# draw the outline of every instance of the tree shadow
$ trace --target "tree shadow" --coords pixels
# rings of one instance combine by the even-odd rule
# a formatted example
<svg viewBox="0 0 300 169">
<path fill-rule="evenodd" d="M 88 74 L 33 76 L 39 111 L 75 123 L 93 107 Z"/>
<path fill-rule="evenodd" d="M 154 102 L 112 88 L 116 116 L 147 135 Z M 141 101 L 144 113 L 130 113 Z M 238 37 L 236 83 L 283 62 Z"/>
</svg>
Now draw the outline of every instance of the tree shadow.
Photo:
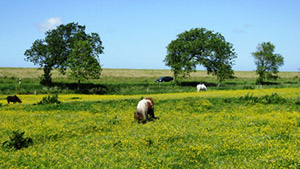
<svg viewBox="0 0 300 169">
<path fill-rule="evenodd" d="M 63 90 L 65 89 L 68 90 L 72 90 L 76 92 L 76 93 L 85 94 L 106 94 L 108 91 L 108 87 L 104 85 L 100 84 L 87 83 L 83 83 L 78 86 L 78 83 L 68 83 L 54 82 L 50 85 L 47 86 L 50 87 L 57 87 Z"/>
<path fill-rule="evenodd" d="M 215 87 L 219 85 L 216 83 L 202 82 L 194 81 L 190 81 L 188 82 L 180 82 L 180 84 L 178 85 L 183 86 L 191 86 L 195 87 L 199 84 L 203 84 L 207 87 Z"/>
<path fill-rule="evenodd" d="M 280 83 L 278 82 L 263 82 L 260 84 L 265 85 L 278 85 Z"/>
<path fill-rule="evenodd" d="M 295 81 L 288 81 L 283 83 L 288 84 L 296 84 L 300 83 L 300 80 L 299 82 Z"/>
<path fill-rule="evenodd" d="M 224 84 L 228 85 L 233 86 L 237 85 L 237 83 L 233 82 L 224 82 Z"/>
</svg>

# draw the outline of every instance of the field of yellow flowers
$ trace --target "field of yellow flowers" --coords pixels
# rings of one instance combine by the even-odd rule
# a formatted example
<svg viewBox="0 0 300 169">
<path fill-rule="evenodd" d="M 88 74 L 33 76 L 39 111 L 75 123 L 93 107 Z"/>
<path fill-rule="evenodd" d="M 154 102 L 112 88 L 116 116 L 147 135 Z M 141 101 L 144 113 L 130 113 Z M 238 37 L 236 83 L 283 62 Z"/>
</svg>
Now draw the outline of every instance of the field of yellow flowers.
<svg viewBox="0 0 300 169">
<path fill-rule="evenodd" d="M 23 104 L 6 104 L 5 95 L 0 95 L 0 164 L 0 168 L 202 168 L 300 168 L 300 88 L 283 88 L 279 89 L 241 90 L 216 91 L 144 95 L 58 95 L 59 104 L 36 105 L 45 95 L 19 95 Z M 142 97 L 153 97 L 155 104 L 155 115 L 160 118 L 146 123 L 138 123 L 132 118 L 137 104 Z M 11 139 L 13 131 L 25 132 L 24 136 L 32 139 L 33 143 L 27 147 L 18 150 L 4 148 L 1 144 Z"/>
</svg>

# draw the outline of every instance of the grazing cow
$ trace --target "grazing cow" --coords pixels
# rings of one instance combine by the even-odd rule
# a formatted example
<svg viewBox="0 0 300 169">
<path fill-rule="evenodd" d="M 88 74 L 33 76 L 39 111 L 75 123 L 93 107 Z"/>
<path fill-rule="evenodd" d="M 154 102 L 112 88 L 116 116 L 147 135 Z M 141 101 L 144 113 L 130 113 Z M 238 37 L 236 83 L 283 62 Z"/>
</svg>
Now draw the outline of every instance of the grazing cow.
<svg viewBox="0 0 300 169">
<path fill-rule="evenodd" d="M 205 85 L 203 84 L 198 84 L 197 87 L 197 92 L 199 92 L 201 90 L 206 91 L 207 89 Z"/>
<path fill-rule="evenodd" d="M 7 96 L 7 100 L 8 104 L 11 102 L 15 103 L 18 102 L 18 103 L 22 103 L 22 101 L 15 95 L 13 96 Z"/>
<path fill-rule="evenodd" d="M 152 98 L 146 98 L 144 99 L 139 101 L 139 102 L 137 106 L 137 110 L 134 114 L 134 118 L 140 122 L 146 122 L 148 120 L 148 116 L 149 114 L 151 118 L 156 119 L 155 115 L 154 114 L 154 103 Z"/>
</svg>

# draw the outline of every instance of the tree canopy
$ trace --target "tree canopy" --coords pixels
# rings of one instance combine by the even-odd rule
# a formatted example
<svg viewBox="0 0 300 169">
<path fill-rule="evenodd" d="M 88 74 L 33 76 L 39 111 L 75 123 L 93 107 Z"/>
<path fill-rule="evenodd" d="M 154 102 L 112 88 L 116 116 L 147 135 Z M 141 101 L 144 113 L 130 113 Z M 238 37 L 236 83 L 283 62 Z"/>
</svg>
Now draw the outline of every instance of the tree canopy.
<svg viewBox="0 0 300 169">
<path fill-rule="evenodd" d="M 70 56 L 67 61 L 71 70 L 70 76 L 74 77 L 78 79 L 78 85 L 80 84 L 80 80 L 92 78 L 96 79 L 99 78 L 102 70 L 96 57 L 90 57 L 93 56 L 93 50 L 92 46 L 89 41 L 83 41 L 81 40 L 76 42 Z"/>
<path fill-rule="evenodd" d="M 281 67 L 284 63 L 284 59 L 281 54 L 274 54 L 274 52 L 275 46 L 270 42 L 263 42 L 257 46 L 257 51 L 252 53 L 253 58 L 254 56 L 256 66 L 257 66 L 256 72 L 259 76 L 257 79 L 257 83 L 259 84 L 263 83 L 264 80 L 269 79 L 277 79 L 278 76 L 277 75 L 279 67 L 280 65 Z"/>
<path fill-rule="evenodd" d="M 217 76 L 219 83 L 225 79 L 232 78 L 234 74 L 232 68 L 234 60 L 236 57 L 233 46 L 231 43 L 225 41 L 225 38 L 219 33 L 215 33 L 204 28 L 195 28 L 177 35 L 177 39 L 172 41 L 167 47 L 167 55 L 164 60 L 165 64 L 170 67 L 173 72 L 176 80 L 180 74 L 184 77 L 192 72 L 196 70 L 196 65 L 202 65 L 207 69 L 207 73 Z"/>
<path fill-rule="evenodd" d="M 44 34 L 46 35 L 45 39 L 39 39 L 34 41 L 30 49 L 27 49 L 24 54 L 26 56 L 25 60 L 32 62 L 36 65 L 39 65 L 44 71 L 41 83 L 46 84 L 51 84 L 51 70 L 54 68 L 58 69 L 62 74 L 65 74 L 67 68 L 70 68 L 72 72 L 71 75 L 77 78 L 87 78 L 91 77 L 95 78 L 99 78 L 101 71 L 101 67 L 99 63 L 99 54 L 103 53 L 103 49 L 102 43 L 98 34 L 94 33 L 89 34 L 85 33 L 85 26 L 80 25 L 77 23 L 70 23 L 68 24 L 59 26 L 55 29 L 48 31 Z M 90 75 L 96 73 L 97 75 L 90 76 Z M 80 67 L 80 73 L 78 72 Z M 86 66 L 87 64 L 91 67 Z"/>
</svg>

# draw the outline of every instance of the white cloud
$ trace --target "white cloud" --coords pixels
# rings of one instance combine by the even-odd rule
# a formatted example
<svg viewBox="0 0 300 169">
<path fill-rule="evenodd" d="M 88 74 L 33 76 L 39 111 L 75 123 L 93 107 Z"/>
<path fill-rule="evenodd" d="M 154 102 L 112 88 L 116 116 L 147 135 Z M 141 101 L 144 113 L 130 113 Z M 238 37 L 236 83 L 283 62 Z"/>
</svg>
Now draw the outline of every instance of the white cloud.
<svg viewBox="0 0 300 169">
<path fill-rule="evenodd" d="M 245 33 L 247 29 L 248 29 L 252 26 L 250 24 L 246 24 L 241 28 L 234 28 L 233 31 L 235 33 Z"/>
<path fill-rule="evenodd" d="M 38 24 L 38 28 L 39 30 L 44 32 L 50 30 L 51 30 L 60 25 L 63 23 L 62 18 L 58 17 L 54 17 L 50 18 Z"/>
</svg>

